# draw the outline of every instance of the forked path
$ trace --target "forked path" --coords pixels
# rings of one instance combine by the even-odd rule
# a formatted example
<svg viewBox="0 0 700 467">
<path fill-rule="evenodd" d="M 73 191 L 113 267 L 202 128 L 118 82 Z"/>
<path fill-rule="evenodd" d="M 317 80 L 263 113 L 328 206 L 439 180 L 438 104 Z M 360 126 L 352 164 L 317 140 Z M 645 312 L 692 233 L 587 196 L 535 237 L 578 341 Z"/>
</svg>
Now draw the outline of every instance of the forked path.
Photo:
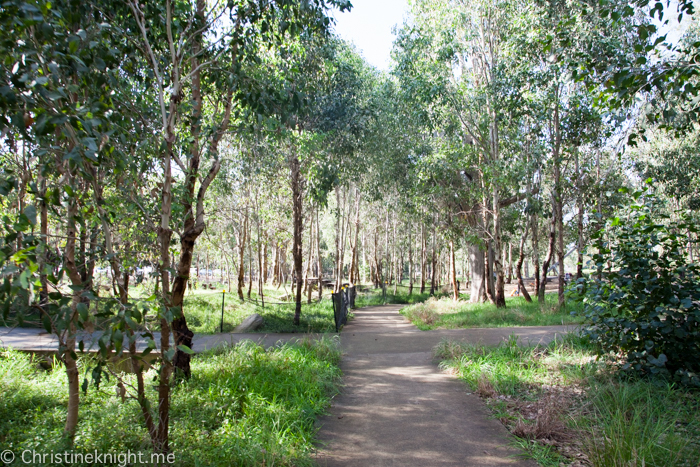
<svg viewBox="0 0 700 467">
<path fill-rule="evenodd" d="M 344 354 L 341 366 L 344 373 L 344 386 L 340 395 L 335 398 L 329 415 L 320 420 L 318 463 L 322 466 L 398 466 L 537 466 L 534 462 L 522 459 L 518 450 L 509 446 L 511 440 L 507 431 L 498 421 L 490 417 L 487 409 L 478 396 L 470 394 L 465 384 L 439 370 L 432 356 L 432 348 L 444 338 L 495 344 L 512 333 L 519 334 L 522 340 L 549 341 L 558 333 L 566 332 L 563 327 L 482 329 L 421 332 L 397 312 L 402 306 L 386 305 L 355 310 L 355 318 L 344 329 L 341 338 Z"/>
</svg>

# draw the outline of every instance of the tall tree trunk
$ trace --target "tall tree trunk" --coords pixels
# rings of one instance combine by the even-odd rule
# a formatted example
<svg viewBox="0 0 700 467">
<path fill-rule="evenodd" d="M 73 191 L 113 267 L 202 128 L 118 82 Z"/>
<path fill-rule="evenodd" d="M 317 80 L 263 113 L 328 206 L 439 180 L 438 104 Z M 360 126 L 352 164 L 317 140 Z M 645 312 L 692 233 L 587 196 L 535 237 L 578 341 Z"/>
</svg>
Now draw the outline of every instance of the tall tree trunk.
<svg viewBox="0 0 700 467">
<path fill-rule="evenodd" d="M 541 304 L 545 302 L 546 285 L 548 280 L 547 275 L 550 265 L 555 253 L 556 247 L 556 228 L 558 217 L 556 212 L 553 212 L 550 224 L 548 253 L 542 266 L 542 276 L 540 286 L 538 293 L 538 300 Z M 552 194 L 552 203 L 553 211 L 556 210 L 555 194 Z"/>
<path fill-rule="evenodd" d="M 335 277 L 335 283 L 334 290 L 336 293 L 340 290 L 342 282 L 341 273 L 341 260 L 340 258 L 342 246 L 341 244 L 342 240 L 342 209 L 340 193 L 340 187 L 336 187 L 335 191 L 337 208 L 336 223 L 336 234 L 335 243 L 336 249 L 334 273 Z"/>
<path fill-rule="evenodd" d="M 389 210 L 387 206 L 386 213 L 385 229 L 384 256 L 384 265 L 382 268 L 383 272 L 385 273 L 382 278 L 383 286 L 386 286 L 391 275 L 391 261 L 389 245 Z"/>
<path fill-rule="evenodd" d="M 318 287 L 319 301 L 322 301 L 323 281 L 322 283 L 323 278 L 322 261 L 320 251 L 320 228 L 319 211 L 320 207 L 317 205 L 316 212 L 316 231 L 317 265 Z"/>
<path fill-rule="evenodd" d="M 200 147 L 201 122 L 202 110 L 200 52 L 205 31 L 200 31 L 194 38 L 190 63 L 193 71 L 190 85 L 192 106 L 190 155 L 185 180 L 185 192 L 181 202 L 184 208 L 183 230 L 180 236 L 180 259 L 177 265 L 177 276 L 174 276 L 170 307 L 181 310 L 179 316 L 173 320 L 172 326 L 175 346 L 174 367 L 188 379 L 190 375 L 190 353 L 180 350 L 184 347 L 192 348 L 193 333 L 188 327 L 183 307 L 183 301 L 189 279 L 195 242 L 205 228 L 204 215 L 204 196 L 221 167 L 221 161 L 216 157 L 206 176 L 202 178 L 200 172 L 201 156 L 204 151 Z M 216 156 L 218 152 L 218 145 L 229 124 L 234 89 L 229 89 L 223 103 L 222 119 L 219 126 L 208 138 L 206 152 Z M 206 0 L 196 0 L 197 24 L 204 24 L 206 12 Z M 200 187 L 194 192 L 198 183 Z"/>
<path fill-rule="evenodd" d="M 299 158 L 293 148 L 290 160 L 291 184 L 293 200 L 293 251 L 294 269 L 297 280 L 296 286 L 295 309 L 293 324 L 298 325 L 300 324 L 302 292 L 301 282 L 298 280 L 302 277 L 303 257 L 302 245 L 303 219 L 302 192 L 300 166 Z"/>
<path fill-rule="evenodd" d="M 496 304 L 496 291 L 494 277 L 494 254 L 493 243 L 490 239 L 487 243 L 487 248 L 485 257 L 486 263 L 485 269 L 486 273 L 486 294 L 488 299 L 494 304 Z"/>
<path fill-rule="evenodd" d="M 360 203 L 361 195 L 359 189 L 356 189 L 356 202 L 355 207 L 356 215 L 354 223 L 355 228 L 354 235 L 354 241 L 352 247 L 351 269 L 350 274 L 350 281 L 353 285 L 355 282 L 359 282 L 359 278 L 356 273 L 358 258 L 358 245 L 360 218 Z"/>
<path fill-rule="evenodd" d="M 237 292 L 240 300 L 244 303 L 244 295 L 243 290 L 245 278 L 245 263 L 244 259 L 245 253 L 246 238 L 248 229 L 248 211 L 246 206 L 243 224 L 239 231 L 239 264 L 237 288 Z"/>
<path fill-rule="evenodd" d="M 432 240 L 433 246 L 432 244 L 431 261 L 431 281 L 430 296 L 434 296 L 436 289 L 436 268 L 437 264 L 436 243 L 436 233 L 437 232 L 433 231 Z"/>
<path fill-rule="evenodd" d="M 565 270 L 564 257 L 565 253 L 564 248 L 563 213 L 563 192 L 561 180 L 561 171 L 560 150 L 562 139 L 561 127 L 559 117 L 559 105 L 558 100 L 555 104 L 554 116 L 555 136 L 554 167 L 554 198 L 556 223 L 557 237 L 557 258 L 559 266 L 558 277 L 558 301 L 559 307 L 563 306 L 565 302 Z"/>
<path fill-rule="evenodd" d="M 534 285 L 534 291 L 539 299 L 540 279 L 539 247 L 538 222 L 537 216 L 534 212 L 532 215 L 531 213 L 532 233 L 532 238 L 531 243 L 532 249 L 532 253 L 533 271 L 535 284 Z"/>
<path fill-rule="evenodd" d="M 169 251 L 172 234 L 170 227 L 172 212 L 172 171 L 171 164 L 173 151 L 172 143 L 175 139 L 174 130 L 168 126 L 167 131 L 168 135 L 166 139 L 167 149 L 164 156 L 163 169 L 163 187 L 161 193 L 161 218 L 157 233 L 160 252 L 160 260 L 159 269 L 161 293 L 166 306 L 171 302 L 170 281 L 170 270 L 172 265 Z M 169 452 L 169 418 L 170 396 L 170 377 L 172 373 L 172 362 L 164 359 L 159 371 L 158 388 L 158 426 L 156 432 L 155 452 Z M 160 344 L 161 355 L 165 355 L 170 349 L 170 339 L 171 327 L 169 321 L 162 315 L 160 322 L 161 339 Z M 171 98 L 171 110 L 174 105 Z"/>
<path fill-rule="evenodd" d="M 518 282 L 518 286 L 524 298 L 528 302 L 532 302 L 532 299 L 529 294 L 525 286 L 523 279 L 522 272 L 522 268 L 523 262 L 525 258 L 525 254 L 524 250 L 529 228 L 529 220 L 526 219 L 522 237 L 521 238 L 519 248 L 519 255 L 515 271 Z"/>
<path fill-rule="evenodd" d="M 421 222 L 421 285 L 420 292 L 422 295 L 425 291 L 426 264 L 426 246 L 425 231 L 425 227 L 423 222 Z"/>
<path fill-rule="evenodd" d="M 73 288 L 70 315 L 65 333 L 65 347 L 62 354 L 68 381 L 68 400 L 66 420 L 63 432 L 72 443 L 77 427 L 79 414 L 80 392 L 79 372 L 75 356 L 77 330 L 76 321 L 78 317 L 77 308 L 81 300 L 82 283 L 76 262 L 76 218 L 78 214 L 77 200 L 73 199 L 69 201 L 67 212 L 66 246 L 64 252 L 64 265 Z"/>
<path fill-rule="evenodd" d="M 311 287 L 309 283 L 310 272 L 313 259 L 314 241 L 313 235 L 314 233 L 314 217 L 312 212 L 310 216 L 309 233 L 308 254 L 308 258 L 306 267 L 304 272 L 303 285 L 303 292 L 308 292 L 308 301 L 310 304 Z"/>
<path fill-rule="evenodd" d="M 378 241 L 378 228 L 379 227 L 375 226 L 374 235 L 374 248 L 375 284 L 375 288 L 381 287 L 383 286 L 382 281 L 382 271 L 381 262 L 379 258 Z"/>
<path fill-rule="evenodd" d="M 413 268 L 414 270 L 413 259 L 413 241 L 412 237 L 413 225 L 409 222 L 408 228 L 409 234 L 408 244 L 409 266 L 409 296 L 412 295 L 413 289 L 413 279 L 414 273 Z"/>
<path fill-rule="evenodd" d="M 513 273 L 512 252 L 512 243 L 508 241 L 508 253 L 507 251 L 508 259 L 507 274 L 506 283 L 511 285 L 512 281 Z"/>
<path fill-rule="evenodd" d="M 367 246 L 365 234 L 364 229 L 361 236 L 362 254 L 363 269 L 361 278 L 359 279 L 363 282 L 368 282 L 366 274 L 368 269 L 367 252 Z"/>
<path fill-rule="evenodd" d="M 263 256 L 263 283 L 266 284 L 268 283 L 268 267 L 269 269 L 268 260 L 268 244 L 269 240 L 268 235 L 264 234 Z"/>
<path fill-rule="evenodd" d="M 584 225 L 584 207 L 582 189 L 582 179 L 583 175 L 579 160 L 579 152 L 577 147 L 574 151 L 575 161 L 576 178 L 577 226 L 577 259 L 576 280 L 583 278 L 583 261 L 584 239 L 583 233 Z"/>
<path fill-rule="evenodd" d="M 391 279 L 394 285 L 394 295 L 398 294 L 397 293 L 398 281 L 399 280 L 398 275 L 398 260 L 396 240 L 396 221 L 394 218 L 393 222 L 392 245 L 392 252 L 393 260 L 392 275 Z"/>
<path fill-rule="evenodd" d="M 497 307 L 506 307 L 504 287 L 505 283 L 504 270 L 502 262 L 502 241 L 501 226 L 500 199 L 498 189 L 495 185 L 492 192 L 493 202 L 494 242 L 493 241 L 494 250 L 493 255 L 496 278 L 495 302 Z"/>
<path fill-rule="evenodd" d="M 340 280 L 340 288 L 342 288 L 344 281 L 344 262 L 346 247 L 347 249 L 348 234 L 350 227 L 351 210 L 352 204 L 348 198 L 350 193 L 350 188 L 346 188 L 343 193 L 343 205 L 347 210 L 341 219 L 341 236 L 339 260 L 339 272 L 338 276 Z"/>
<path fill-rule="evenodd" d="M 258 193 L 256 189 L 256 215 L 257 237 L 258 265 L 259 271 L 258 278 L 259 292 L 259 296 L 264 309 L 264 273 L 263 269 L 262 244 L 262 240 L 260 216 L 260 211 L 258 201 Z"/>
<path fill-rule="evenodd" d="M 273 248 L 273 285 L 277 285 L 279 289 L 280 281 L 279 279 L 280 275 L 280 246 L 276 244 Z"/>
<path fill-rule="evenodd" d="M 454 241 L 450 239 L 450 260 L 451 280 L 453 288 L 453 300 L 456 301 L 459 299 L 459 290 L 457 282 L 456 271 L 455 256 L 454 245 Z"/>
<path fill-rule="evenodd" d="M 309 256 L 309 266 L 310 274 L 313 274 L 314 265 L 313 267 L 312 264 L 314 257 L 314 252 L 316 237 L 314 227 L 318 230 L 318 224 L 314 225 L 315 210 L 312 208 L 310 213 L 311 223 L 310 229 Z M 308 276 L 307 279 L 307 303 L 311 305 L 312 297 L 313 283 L 308 281 Z"/>
<path fill-rule="evenodd" d="M 252 249 L 252 223 L 248 222 L 248 231 L 247 235 L 248 241 L 248 253 L 249 275 L 247 297 L 249 300 L 251 299 L 252 289 L 254 278 L 254 269 L 253 265 L 254 263 Z"/>
</svg>

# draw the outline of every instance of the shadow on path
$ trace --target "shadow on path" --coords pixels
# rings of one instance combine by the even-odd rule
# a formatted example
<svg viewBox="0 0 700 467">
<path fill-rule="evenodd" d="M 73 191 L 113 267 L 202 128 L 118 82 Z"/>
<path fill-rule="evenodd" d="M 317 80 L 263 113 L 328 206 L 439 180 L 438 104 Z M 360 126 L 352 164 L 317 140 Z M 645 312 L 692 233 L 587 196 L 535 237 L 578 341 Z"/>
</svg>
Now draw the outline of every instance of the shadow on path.
<svg viewBox="0 0 700 467">
<path fill-rule="evenodd" d="M 322 466 L 531 466 L 538 465 L 519 456 L 520 452 L 509 446 L 510 436 L 501 423 L 490 417 L 488 409 L 478 397 L 467 393 L 467 388 L 463 383 L 440 371 L 432 357 L 432 348 L 445 337 L 477 343 L 496 344 L 516 331 L 524 342 L 548 342 L 558 333 L 567 332 L 564 327 L 481 329 L 466 329 L 443 331 L 420 331 L 399 314 L 400 305 L 386 305 L 357 310 L 353 321 L 345 327 L 342 333 L 344 385 L 343 391 L 335 400 L 329 414 L 320 420 L 318 463 Z"/>
</svg>

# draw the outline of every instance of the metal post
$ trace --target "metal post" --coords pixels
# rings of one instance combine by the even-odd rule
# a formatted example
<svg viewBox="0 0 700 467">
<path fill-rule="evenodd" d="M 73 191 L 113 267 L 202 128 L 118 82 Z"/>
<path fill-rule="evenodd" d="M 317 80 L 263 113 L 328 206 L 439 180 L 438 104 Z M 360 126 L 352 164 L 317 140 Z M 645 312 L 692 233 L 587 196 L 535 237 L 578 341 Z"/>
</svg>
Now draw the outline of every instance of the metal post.
<svg viewBox="0 0 700 467">
<path fill-rule="evenodd" d="M 222 298 L 221 317 L 220 332 L 223 333 L 224 316 L 224 312 L 225 294 L 226 293 L 225 288 L 222 292 Z"/>
</svg>

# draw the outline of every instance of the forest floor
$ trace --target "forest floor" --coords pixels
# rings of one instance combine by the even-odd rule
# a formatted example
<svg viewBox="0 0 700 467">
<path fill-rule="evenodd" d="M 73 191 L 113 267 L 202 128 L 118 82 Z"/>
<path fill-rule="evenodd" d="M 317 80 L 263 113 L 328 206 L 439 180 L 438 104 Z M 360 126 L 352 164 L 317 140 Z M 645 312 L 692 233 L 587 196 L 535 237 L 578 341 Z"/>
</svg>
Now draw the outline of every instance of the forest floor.
<svg viewBox="0 0 700 467">
<path fill-rule="evenodd" d="M 304 465 L 315 462 L 323 466 L 366 465 L 489 465 L 554 466 L 615 465 L 616 459 L 625 459 L 628 465 L 660 465 L 696 467 L 700 461 L 700 398 L 698 394 L 660 381 L 622 379 L 609 362 L 596 360 L 594 349 L 570 333 L 576 326 L 530 326 L 420 330 L 398 313 L 403 304 L 359 308 L 339 338 L 329 339 L 326 334 L 235 334 L 200 335 L 196 340 L 196 371 L 204 373 L 188 386 L 194 395 L 176 392 L 175 414 L 192 404 L 223 408 L 208 412 L 197 419 L 211 443 L 194 450 L 183 437 L 183 459 L 207 459 L 207 465 L 224 465 L 228 462 L 248 464 Z M 42 372 L 28 357 L 11 350 L 0 355 L 4 377 L 0 377 L 0 392 L 10 400 L 0 421 L 0 438 L 16 447 L 31 446 L 32 439 L 58 439 L 65 392 L 57 391 L 46 403 L 31 395 L 63 380 L 61 371 Z M 110 436 L 100 434 L 115 416 L 98 408 L 104 406 L 120 415 L 131 417 L 136 431 L 138 414 L 115 402 L 109 387 L 87 396 L 83 449 L 106 447 Z M 120 436 L 120 446 L 148 450 L 143 438 L 130 431 Z M 246 379 L 245 386 L 258 392 L 236 395 L 241 382 L 231 383 L 231 377 Z M 288 369 L 303 375 L 319 372 L 319 376 L 292 383 Z M 199 394 L 199 388 L 220 385 L 221 401 L 213 392 Z M 265 415 L 269 402 L 283 412 L 282 418 Z M 227 430 L 216 429 L 222 416 L 228 421 Z M 291 423 L 301 409 L 304 423 Z M 232 375 L 212 383 L 213 374 Z M 234 404 L 239 404 L 239 415 L 229 416 Z M 343 374 L 341 394 L 331 399 L 340 383 Z M 232 433 L 254 433 L 244 439 Z M 363 299 L 374 302 L 372 293 Z"/>
</svg>

